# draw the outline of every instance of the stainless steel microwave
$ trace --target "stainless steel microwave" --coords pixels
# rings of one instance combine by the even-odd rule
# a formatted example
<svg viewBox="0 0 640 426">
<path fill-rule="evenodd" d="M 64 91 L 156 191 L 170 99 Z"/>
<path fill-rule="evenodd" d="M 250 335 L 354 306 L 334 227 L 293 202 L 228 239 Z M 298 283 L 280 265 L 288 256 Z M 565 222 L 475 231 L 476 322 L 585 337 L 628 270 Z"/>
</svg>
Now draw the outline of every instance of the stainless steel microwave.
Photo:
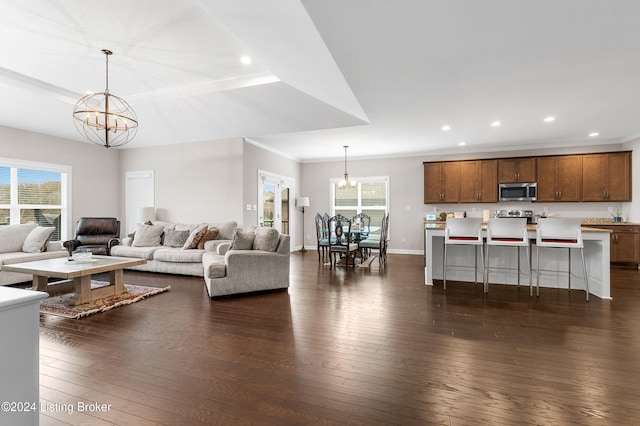
<svg viewBox="0 0 640 426">
<path fill-rule="evenodd" d="M 508 201 L 537 201 L 537 182 L 530 182 L 528 183 L 503 183 L 499 184 L 498 193 L 499 191 L 499 201 L 503 202 Z"/>
</svg>

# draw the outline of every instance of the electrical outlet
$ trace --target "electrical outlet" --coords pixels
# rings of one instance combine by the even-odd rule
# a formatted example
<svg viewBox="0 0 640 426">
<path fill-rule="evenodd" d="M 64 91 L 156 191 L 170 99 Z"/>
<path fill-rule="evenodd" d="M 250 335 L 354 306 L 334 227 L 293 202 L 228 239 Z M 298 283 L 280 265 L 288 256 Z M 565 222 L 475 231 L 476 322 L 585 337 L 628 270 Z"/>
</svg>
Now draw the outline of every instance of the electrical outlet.
<svg viewBox="0 0 640 426">
<path fill-rule="evenodd" d="M 411 206 L 409 205 L 405 205 L 405 211 L 409 211 L 411 210 Z"/>
<path fill-rule="evenodd" d="M 433 210 L 434 213 L 438 213 L 439 212 L 439 208 L 438 207 L 434 207 Z"/>
<path fill-rule="evenodd" d="M 406 238 L 402 238 L 402 242 L 403 244 L 406 243 Z"/>
<path fill-rule="evenodd" d="M 608 207 L 608 212 L 609 214 L 613 214 L 614 212 L 614 208 L 612 207 Z"/>
<path fill-rule="evenodd" d="M 246 207 L 246 208 L 249 212 L 251 209 L 251 204 L 247 204 Z"/>
</svg>

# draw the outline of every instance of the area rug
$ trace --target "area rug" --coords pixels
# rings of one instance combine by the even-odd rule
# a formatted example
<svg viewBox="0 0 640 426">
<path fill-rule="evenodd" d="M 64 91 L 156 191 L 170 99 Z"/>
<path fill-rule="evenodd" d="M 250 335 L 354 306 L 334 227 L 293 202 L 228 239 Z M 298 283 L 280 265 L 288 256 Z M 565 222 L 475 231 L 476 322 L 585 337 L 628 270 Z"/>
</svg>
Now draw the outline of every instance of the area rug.
<svg viewBox="0 0 640 426">
<path fill-rule="evenodd" d="M 117 295 L 93 300 L 92 302 L 80 305 L 73 305 L 72 300 L 74 296 L 74 292 L 52 296 L 42 302 L 40 306 L 40 312 L 72 319 L 77 319 L 97 313 L 108 311 L 114 308 L 134 303 L 156 294 L 168 291 L 172 287 L 159 288 L 125 284 L 127 292 Z M 103 281 L 91 281 L 92 288 L 98 288 L 109 284 Z"/>
</svg>

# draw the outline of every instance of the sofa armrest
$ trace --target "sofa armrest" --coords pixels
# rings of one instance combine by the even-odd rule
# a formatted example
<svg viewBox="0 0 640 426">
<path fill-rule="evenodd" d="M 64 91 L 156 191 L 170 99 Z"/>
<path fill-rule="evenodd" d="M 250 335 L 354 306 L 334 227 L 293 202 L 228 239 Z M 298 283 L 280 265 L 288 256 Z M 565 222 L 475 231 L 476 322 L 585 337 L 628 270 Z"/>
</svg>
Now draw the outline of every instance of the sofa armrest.
<svg viewBox="0 0 640 426">
<path fill-rule="evenodd" d="M 204 249 L 207 251 L 211 251 L 218 253 L 218 250 L 221 245 L 227 244 L 231 242 L 231 240 L 227 240 L 218 239 L 214 240 L 210 240 L 205 242 L 204 245 Z"/>
<path fill-rule="evenodd" d="M 252 275 L 254 278 L 262 276 L 264 278 L 284 273 L 288 276 L 289 272 L 289 268 L 290 256 L 273 252 L 269 252 L 258 250 L 228 250 L 225 255 L 225 263 L 227 267 L 227 277 Z"/>
<path fill-rule="evenodd" d="M 216 251 L 218 255 L 225 255 L 229 250 L 231 246 L 231 242 L 224 242 L 226 243 L 219 244 L 217 247 Z"/>
</svg>

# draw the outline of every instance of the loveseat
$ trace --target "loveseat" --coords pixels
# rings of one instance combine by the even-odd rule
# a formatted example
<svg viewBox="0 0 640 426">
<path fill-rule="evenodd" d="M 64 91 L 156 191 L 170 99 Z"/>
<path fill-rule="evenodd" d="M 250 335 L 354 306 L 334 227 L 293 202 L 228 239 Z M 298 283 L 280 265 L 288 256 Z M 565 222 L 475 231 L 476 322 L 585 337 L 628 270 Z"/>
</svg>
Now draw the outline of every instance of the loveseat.
<svg viewBox="0 0 640 426">
<path fill-rule="evenodd" d="M 138 224 L 135 233 L 122 239 L 120 244 L 111 247 L 111 256 L 139 258 L 148 260 L 146 264 L 132 267 L 130 269 L 152 272 L 200 276 L 204 276 L 203 261 L 203 254 L 207 251 L 216 251 L 218 246 L 232 241 L 234 232 L 237 228 L 237 222 L 232 221 L 217 223 L 184 224 L 160 221 L 153 221 L 152 223 Z"/>
<path fill-rule="evenodd" d="M 227 295 L 267 290 L 283 289 L 289 287 L 290 263 L 290 239 L 289 235 L 280 234 L 275 228 L 257 227 L 244 232 L 240 230 L 235 230 L 233 242 L 222 244 L 214 251 L 205 251 L 202 260 L 204 268 L 204 276 L 206 287 L 211 298 Z"/>
<path fill-rule="evenodd" d="M 1 266 L 17 263 L 66 257 L 68 254 L 59 241 L 51 242 L 49 240 L 55 228 L 38 226 L 35 222 L 15 225 L 6 225 L 0 226 L 0 285 L 14 284 L 33 280 L 32 275 L 3 271 Z"/>
</svg>

